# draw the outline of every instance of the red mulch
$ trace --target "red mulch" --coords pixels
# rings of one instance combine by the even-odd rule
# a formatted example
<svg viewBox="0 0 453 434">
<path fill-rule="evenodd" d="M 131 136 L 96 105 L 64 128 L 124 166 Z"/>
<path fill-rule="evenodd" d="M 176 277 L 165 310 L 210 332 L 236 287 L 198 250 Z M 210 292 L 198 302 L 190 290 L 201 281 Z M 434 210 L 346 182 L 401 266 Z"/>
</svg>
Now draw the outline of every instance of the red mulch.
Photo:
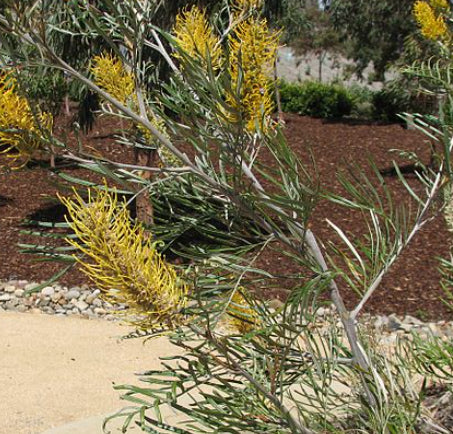
<svg viewBox="0 0 453 434">
<path fill-rule="evenodd" d="M 337 171 L 356 164 L 368 170 L 368 158 L 373 157 L 379 170 L 390 168 L 394 158 L 401 164 L 405 163 L 391 150 L 395 148 L 417 152 L 427 164 L 430 160 L 430 146 L 426 137 L 417 132 L 405 130 L 399 124 L 381 125 L 346 122 L 333 122 L 293 115 L 286 115 L 286 135 L 293 150 L 306 162 L 311 148 L 315 158 L 322 186 L 338 193 L 342 189 L 334 177 Z M 451 319 L 453 315 L 441 302 L 442 292 L 439 285 L 438 256 L 448 257 L 452 240 L 442 215 L 438 215 L 418 233 L 407 250 L 392 268 L 367 306 L 367 311 L 384 314 L 410 314 L 426 319 Z M 0 226 L 2 246 L 0 250 L 0 279 L 18 278 L 33 281 L 45 280 L 59 269 L 62 265 L 49 262 L 36 262 L 30 255 L 20 254 L 17 243 L 37 242 L 35 238 L 19 234 L 23 229 L 22 220 L 53 212 L 51 206 L 55 203 L 56 181 L 61 182 L 57 176 L 38 163 L 20 170 L 11 172 L 4 169 L 0 174 Z M 357 212 L 320 201 L 309 224 L 321 242 L 327 245 L 330 239 L 339 240 L 325 221 L 329 219 L 354 236 L 359 236 L 366 232 L 366 224 Z M 84 146 L 102 150 L 103 154 L 114 156 L 117 161 L 132 161 L 131 151 L 121 149 L 107 136 L 119 127 L 116 120 L 101 117 L 88 136 L 82 136 Z M 269 252 L 259 259 L 258 265 L 279 274 L 300 271 L 290 259 L 276 252 Z M 397 203 L 408 197 L 393 174 L 389 173 L 385 175 L 385 182 L 391 190 Z M 75 268 L 61 279 L 66 284 L 79 284 L 87 279 Z M 57 125 L 57 133 L 61 136 L 67 133 L 69 142 L 75 142 L 68 126 L 69 118 L 61 118 Z M 352 305 L 356 299 L 354 294 L 342 288 L 347 304 Z M 406 178 L 413 187 L 420 190 L 419 182 L 409 173 Z M 86 176 L 81 170 L 67 168 L 64 172 L 77 176 Z M 282 292 L 278 290 L 264 294 L 268 297 L 282 296 Z M 0 164 L 5 164 L 6 156 L 1 155 Z M 289 283 L 282 281 L 282 289 Z"/>
</svg>

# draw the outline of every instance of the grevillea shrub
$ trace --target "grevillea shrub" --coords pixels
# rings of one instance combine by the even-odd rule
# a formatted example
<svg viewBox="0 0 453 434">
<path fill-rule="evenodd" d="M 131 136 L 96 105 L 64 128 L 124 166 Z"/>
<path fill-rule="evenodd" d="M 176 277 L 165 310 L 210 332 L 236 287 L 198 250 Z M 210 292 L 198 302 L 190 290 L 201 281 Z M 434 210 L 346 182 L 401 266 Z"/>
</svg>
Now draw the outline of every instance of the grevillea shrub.
<svg viewBox="0 0 453 434">
<path fill-rule="evenodd" d="M 438 141 L 435 167 L 428 167 L 413 154 L 408 156 L 417 168 L 418 187 L 414 189 L 397 170 L 398 179 L 407 192 L 407 201 L 395 201 L 377 169 L 370 179 L 357 168 L 350 176 L 333 172 L 343 186 L 341 194 L 321 185 L 314 166 L 293 153 L 280 125 L 271 116 L 275 88 L 272 79 L 278 36 L 261 16 L 261 0 L 227 0 L 211 15 L 196 7 L 182 10 L 171 33 L 160 30 L 154 20 L 159 4 L 146 0 L 112 1 L 108 2 L 39 0 L 33 3 L 6 0 L 7 6 L 0 17 L 0 39 L 9 57 L 26 66 L 39 60 L 49 67 L 59 68 L 100 96 L 103 114 L 128 120 L 142 135 L 125 132 L 117 141 L 146 155 L 161 148 L 175 157 L 177 164 L 163 158 L 137 160 L 134 165 L 107 161 L 93 154 L 75 155 L 67 148 L 62 156 L 106 178 L 105 183 L 86 190 L 87 180 L 73 179 L 80 186 L 75 196 L 63 200 L 68 209 L 67 222 L 69 250 L 55 250 L 54 257 L 79 263 L 108 297 L 128 301 L 140 316 L 149 336 L 164 330 L 172 343 L 184 350 L 183 354 L 164 361 L 162 369 L 143 372 L 141 385 L 118 386 L 129 406 L 116 416 L 124 417 L 124 431 L 135 421 L 146 432 L 317 433 L 339 432 L 406 433 L 440 428 L 422 405 L 424 385 L 413 384 L 411 374 L 428 370 L 426 361 L 434 352 L 445 355 L 437 366 L 445 368 L 451 346 L 438 340 L 421 352 L 398 349 L 394 355 L 385 353 L 376 343 L 376 337 L 358 322 L 367 302 L 380 288 L 380 283 L 419 230 L 442 208 L 443 190 L 451 184 L 451 130 L 441 117 L 452 110 L 448 99 L 440 116 L 417 123 Z M 70 66 L 60 55 L 54 40 L 61 27 L 48 14 L 62 9 L 73 18 L 75 35 L 81 20 L 97 36 L 105 39 L 112 52 L 93 59 L 92 70 Z M 328 221 L 334 233 L 331 240 L 319 240 L 312 229 L 313 211 L 320 197 L 338 206 L 352 208 L 363 214 L 368 232 L 353 238 L 341 223 Z M 284 305 L 275 310 L 248 288 L 274 284 L 281 276 L 295 282 Z M 275 275 L 257 266 L 257 259 L 269 248 L 291 257 L 298 272 Z M 167 210 L 152 221 L 132 220 L 125 206 L 140 195 L 158 210 Z M 159 250 L 170 252 L 182 234 L 195 228 L 211 242 L 197 243 L 188 238 L 175 249 L 183 259 L 181 265 L 168 265 Z M 143 54 L 152 49 L 173 71 L 163 84 Z M 448 4 L 433 0 L 427 5 L 437 21 L 450 14 Z M 316 321 L 316 312 L 326 297 L 334 306 L 321 327 Z M 175 428 L 162 416 L 164 406 L 181 413 L 183 421 Z M 343 291 L 355 291 L 359 296 L 356 306 L 346 307 L 343 298 Z M 274 159 L 269 168 L 259 161 L 263 151 Z M 450 76 L 440 67 L 430 72 L 444 80 Z M 111 74 L 120 79 L 109 83 L 99 77 Z M 309 95 L 331 94 L 314 86 Z M 109 61 L 105 70 L 95 70 L 104 59 Z M 440 34 L 440 43 L 451 41 Z M 417 15 L 423 25 L 426 15 Z"/>
</svg>

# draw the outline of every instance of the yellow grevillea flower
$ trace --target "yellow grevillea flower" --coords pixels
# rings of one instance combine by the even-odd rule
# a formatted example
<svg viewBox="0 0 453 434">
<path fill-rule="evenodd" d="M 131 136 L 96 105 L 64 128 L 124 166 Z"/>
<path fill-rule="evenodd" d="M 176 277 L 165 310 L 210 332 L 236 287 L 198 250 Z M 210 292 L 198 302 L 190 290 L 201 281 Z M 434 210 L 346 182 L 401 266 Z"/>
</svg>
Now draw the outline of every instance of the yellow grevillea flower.
<svg viewBox="0 0 453 434">
<path fill-rule="evenodd" d="M 414 5 L 414 9 L 413 9 L 416 20 L 420 26 L 422 35 L 429 39 L 436 40 L 443 39 L 447 34 L 448 29 L 442 14 L 436 14 L 435 9 L 426 1 L 417 0 Z M 439 4 L 444 2 L 437 0 L 433 2 Z"/>
<path fill-rule="evenodd" d="M 206 67 L 209 59 L 214 70 L 220 69 L 222 62 L 222 51 L 220 44 L 219 37 L 215 34 L 214 30 L 207 20 L 205 12 L 200 10 L 198 7 L 194 6 L 190 9 L 187 9 L 178 14 L 176 18 L 176 23 L 173 29 L 173 33 L 177 44 L 188 56 L 200 60 L 201 64 Z M 182 60 L 181 56 L 177 54 L 174 56 Z"/>
<path fill-rule="evenodd" d="M 135 84 L 133 74 L 127 71 L 120 59 L 109 54 L 103 54 L 93 58 L 93 65 L 91 69 L 96 84 L 123 104 L 130 103 L 136 111 L 137 101 L 135 91 Z M 145 139 L 147 144 L 158 148 L 161 159 L 166 166 L 175 166 L 179 161 L 173 154 L 160 146 L 160 144 L 153 134 L 146 128 L 140 124 L 136 127 L 141 133 Z M 164 136 L 169 137 L 163 120 L 149 110 L 148 115 L 150 121 Z"/>
<path fill-rule="evenodd" d="M 51 114 L 38 112 L 34 113 L 27 99 L 21 96 L 18 92 L 16 79 L 10 74 L 0 74 L 0 144 L 6 145 L 5 153 L 12 157 L 14 161 L 19 163 L 19 166 L 25 165 L 35 152 L 41 148 L 44 142 L 44 136 L 52 129 L 53 123 L 53 118 Z M 9 154 L 12 150 L 15 154 Z"/>
<path fill-rule="evenodd" d="M 258 327 L 259 321 L 259 316 L 255 309 L 249 304 L 244 295 L 246 293 L 245 289 L 241 287 L 240 289 L 235 291 L 228 306 L 227 313 L 230 317 L 231 324 L 242 334 L 247 333 Z"/>
<path fill-rule="evenodd" d="M 430 5 L 435 9 L 442 9 L 449 10 L 450 8 L 450 6 L 447 0 L 430 0 Z"/>
<path fill-rule="evenodd" d="M 153 324 L 165 322 L 168 326 L 176 323 L 181 319 L 180 311 L 185 305 L 188 287 L 178 276 L 173 266 L 165 262 L 152 240 L 145 236 L 143 227 L 139 223 L 132 224 L 125 202 L 118 202 L 117 194 L 97 189 L 88 193 L 88 200 L 84 201 L 76 191 L 74 198 L 59 198 L 68 210 L 67 221 L 77 236 L 78 240 L 70 239 L 66 240 L 85 255 L 81 258 L 77 257 L 83 271 L 104 293 L 107 298 L 120 303 L 126 303 L 130 308 L 130 312 L 137 314 L 138 319 L 130 321 L 143 328 L 150 328 Z"/>
<path fill-rule="evenodd" d="M 232 4 L 233 8 L 235 8 L 247 11 L 253 8 L 257 9 L 261 8 L 263 4 L 263 0 L 233 0 Z"/>
<path fill-rule="evenodd" d="M 269 122 L 269 117 L 273 110 L 273 102 L 270 87 L 270 77 L 277 53 L 279 33 L 269 31 L 266 20 L 252 17 L 237 25 L 229 38 L 230 61 L 229 70 L 233 90 L 240 86 L 240 98 L 234 95 L 227 95 L 227 101 L 238 113 L 240 118 L 246 121 L 246 128 L 253 132 L 258 124 L 261 129 L 266 129 Z M 239 121 L 238 118 L 231 121 Z"/>
<path fill-rule="evenodd" d="M 123 104 L 126 104 L 135 98 L 135 83 L 133 74 L 126 70 L 121 60 L 115 56 L 105 53 L 99 56 L 95 56 L 92 61 L 92 65 L 90 69 L 94 76 L 94 80 L 95 84 L 115 98 Z"/>
<path fill-rule="evenodd" d="M 145 139 L 147 145 L 156 147 L 162 166 L 167 167 L 181 167 L 182 165 L 181 160 L 165 147 L 160 145 L 161 144 L 151 132 L 146 128 L 142 124 L 138 125 L 138 129 L 141 133 Z M 166 128 L 165 123 L 162 119 L 150 112 L 149 116 L 149 120 L 158 131 L 163 134 L 166 138 L 170 138 Z"/>
</svg>

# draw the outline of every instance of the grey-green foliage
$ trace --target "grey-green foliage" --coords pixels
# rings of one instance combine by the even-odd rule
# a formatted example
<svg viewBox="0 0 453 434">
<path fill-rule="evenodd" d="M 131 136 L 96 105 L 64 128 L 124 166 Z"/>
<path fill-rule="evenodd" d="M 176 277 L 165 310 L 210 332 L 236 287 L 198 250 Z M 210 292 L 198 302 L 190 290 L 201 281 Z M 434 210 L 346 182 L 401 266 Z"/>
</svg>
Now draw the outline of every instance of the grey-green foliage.
<svg viewBox="0 0 453 434">
<path fill-rule="evenodd" d="M 165 204 L 169 217 L 168 230 L 163 220 L 158 222 L 161 239 L 169 245 L 190 225 L 206 225 L 209 237 L 225 249 L 187 244 L 184 254 L 191 262 L 181 271 L 193 288 L 185 311 L 186 324 L 168 333 L 171 341 L 187 353 L 167 362 L 163 370 L 143 373 L 141 386 L 121 386 L 133 408 L 122 412 L 127 427 L 134 417 L 146 432 L 274 432 L 279 433 L 350 432 L 411 433 L 418 418 L 419 398 L 403 369 L 375 349 L 356 322 L 367 302 L 379 288 L 380 282 L 420 228 L 433 218 L 443 186 L 449 182 L 451 142 L 447 131 L 424 128 L 441 142 L 435 168 L 418 162 L 418 189 L 414 189 L 394 165 L 398 178 L 407 192 L 408 202 L 395 203 L 377 168 L 371 180 L 358 170 L 341 178 L 344 194 L 335 194 L 320 186 L 314 165 L 297 157 L 285 139 L 281 125 L 266 131 L 247 131 L 240 113 L 225 103 L 225 93 L 240 99 L 240 84 L 233 89 L 226 70 L 217 72 L 208 64 L 208 69 L 179 49 L 169 34 L 149 24 L 152 1 L 134 0 L 127 2 L 106 1 L 109 10 L 98 10 L 87 1 L 66 5 L 74 20 L 82 20 L 94 37 L 102 38 L 133 72 L 138 84 L 150 82 L 155 89 L 150 99 L 141 86 L 135 94 L 142 111 L 136 112 L 99 88 L 90 79 L 86 71 L 67 64 L 55 47 L 49 45 L 34 25 L 34 9 L 25 6 L 20 15 L 0 15 L 0 41 L 8 34 L 22 41 L 22 46 L 4 46 L 8 56 L 28 65 L 38 60 L 49 67 L 60 68 L 108 102 L 112 113 L 142 125 L 182 162 L 179 167 L 145 168 L 107 161 L 89 153 L 75 155 L 66 150 L 63 156 L 121 185 L 125 194 L 149 189 L 151 200 L 174 199 Z M 282 254 L 292 257 L 300 272 L 288 277 L 295 283 L 282 310 L 274 312 L 255 296 L 247 294 L 240 288 L 259 278 L 274 282 L 279 278 L 255 265 L 268 248 L 278 248 Z M 368 233 L 354 239 L 336 222 L 329 222 L 336 235 L 326 249 L 310 228 L 313 210 L 321 197 L 331 203 L 361 211 L 368 224 Z M 165 84 L 159 82 L 142 54 L 149 48 L 169 64 L 172 73 Z M 172 427 L 159 420 L 159 405 L 167 404 L 187 417 L 183 427 Z M 324 328 L 317 327 L 315 314 L 321 295 L 329 296 L 335 308 Z M 356 306 L 347 310 L 337 282 L 361 295 Z M 217 328 L 225 317 L 242 322 L 243 334 Z M 147 109 L 161 116 L 170 137 L 163 135 L 147 117 Z M 215 18 L 220 30 L 230 23 L 225 2 Z M 178 52 L 185 68 L 178 69 L 166 47 Z M 43 31 L 58 31 L 58 23 L 43 21 Z M 142 169 L 155 171 L 156 175 L 151 181 L 139 175 Z M 192 405 L 180 402 L 184 396 L 199 393 Z M 221 229 L 209 219 L 222 211 Z M 274 161 L 268 166 L 259 161 L 263 151 Z M 66 179 L 87 187 L 91 183 L 64 175 Z M 246 304 L 238 305 L 234 300 L 235 294 L 242 293 Z M 43 253 L 68 259 L 63 250 Z M 129 146 L 139 145 L 126 135 L 121 140 Z"/>
</svg>

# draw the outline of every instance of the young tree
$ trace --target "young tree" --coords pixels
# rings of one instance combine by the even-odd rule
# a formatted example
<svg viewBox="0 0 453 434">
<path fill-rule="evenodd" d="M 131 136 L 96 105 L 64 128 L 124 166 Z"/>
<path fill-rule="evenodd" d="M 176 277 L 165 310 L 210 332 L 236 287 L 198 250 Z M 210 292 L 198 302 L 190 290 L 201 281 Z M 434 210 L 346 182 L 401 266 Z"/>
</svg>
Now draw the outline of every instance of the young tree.
<svg viewBox="0 0 453 434">
<path fill-rule="evenodd" d="M 300 54 L 313 53 L 318 56 L 318 80 L 322 82 L 322 70 L 325 59 L 328 54 L 335 55 L 340 54 L 343 50 L 337 30 L 333 27 L 330 14 L 328 11 L 320 9 L 318 5 L 314 6 L 304 7 L 304 16 L 306 25 L 290 41 L 291 46 Z"/>
<path fill-rule="evenodd" d="M 375 1 L 361 0 L 332 0 L 329 10 L 331 14 L 333 24 L 347 47 L 347 55 L 356 62 L 356 71 L 360 75 L 370 62 L 373 64 L 377 79 L 383 81 L 385 72 L 399 57 L 403 50 L 405 38 L 416 30 L 415 24 L 412 14 L 413 0 L 396 1 L 390 0 Z"/>
</svg>

